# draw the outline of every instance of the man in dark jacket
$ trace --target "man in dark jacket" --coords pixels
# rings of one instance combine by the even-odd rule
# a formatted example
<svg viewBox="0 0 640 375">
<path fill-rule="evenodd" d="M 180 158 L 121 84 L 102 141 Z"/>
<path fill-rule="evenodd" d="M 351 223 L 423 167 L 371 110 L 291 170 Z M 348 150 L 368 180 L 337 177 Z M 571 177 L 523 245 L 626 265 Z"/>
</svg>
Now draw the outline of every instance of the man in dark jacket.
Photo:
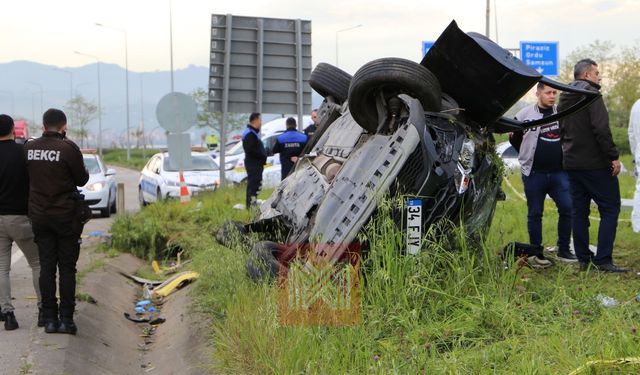
<svg viewBox="0 0 640 375">
<path fill-rule="evenodd" d="M 244 162 L 247 173 L 246 207 L 247 209 L 256 204 L 258 192 L 261 186 L 263 169 L 266 163 L 267 155 L 259 133 L 262 125 L 260 113 L 252 113 L 249 118 L 249 122 L 242 135 L 242 143 L 245 154 Z"/>
<path fill-rule="evenodd" d="M 309 125 L 304 129 L 304 133 L 307 137 L 308 140 L 310 140 L 318 129 L 317 128 L 319 123 L 318 118 L 318 111 L 319 110 L 315 109 L 311 112 L 311 117 L 312 123 Z"/>
<path fill-rule="evenodd" d="M 286 126 L 287 130 L 282 134 L 277 137 L 276 142 L 273 148 L 273 153 L 279 153 L 281 165 L 281 180 L 284 180 L 291 170 L 301 154 L 307 142 L 308 136 L 298 131 L 296 121 L 294 118 L 290 117 L 286 121 Z"/>
<path fill-rule="evenodd" d="M 19 328 L 14 312 L 11 293 L 10 274 L 12 254 L 12 246 L 14 242 L 18 245 L 32 270 L 32 279 L 35 291 L 38 298 L 38 306 L 41 306 L 39 282 L 40 267 L 38 255 L 38 249 L 35 243 L 31 224 L 27 216 L 29 182 L 23 146 L 15 142 L 14 122 L 10 116 L 2 114 L 0 118 L 0 310 L 0 321 L 4 321 L 5 330 L 13 330 Z M 38 326 L 44 326 L 41 311 L 38 316 Z"/>
<path fill-rule="evenodd" d="M 79 255 L 83 223 L 78 220 L 77 209 L 81 203 L 77 187 L 85 184 L 90 179 L 84 164 L 83 157 L 77 145 L 66 138 L 66 115 L 59 109 L 48 109 L 43 116 L 44 132 L 41 138 L 26 143 L 25 150 L 30 181 L 28 210 L 39 251 L 41 268 L 40 277 L 40 285 L 46 333 L 65 333 L 74 334 L 78 331 L 73 319 L 75 305 L 76 277 L 76 265 Z M 56 297 L 56 272 L 59 268 L 60 306 Z"/>
<path fill-rule="evenodd" d="M 606 272 L 623 272 L 627 270 L 613 265 L 612 254 L 621 202 L 617 175 L 620 171 L 619 152 L 612 138 L 607 110 L 601 96 L 585 109 L 560 121 L 563 156 L 563 167 L 569 173 L 573 208 L 573 230 L 575 250 L 581 270 L 587 270 L 590 264 L 592 268 Z M 583 59 L 574 66 L 574 80 L 571 85 L 581 89 L 600 91 L 600 75 L 596 62 L 590 59 Z M 591 199 L 597 204 L 601 220 L 598 233 L 597 254 L 592 254 L 589 249 L 589 216 Z M 581 98 L 580 94 L 562 92 L 557 110 L 561 111 L 573 105 Z"/>
</svg>

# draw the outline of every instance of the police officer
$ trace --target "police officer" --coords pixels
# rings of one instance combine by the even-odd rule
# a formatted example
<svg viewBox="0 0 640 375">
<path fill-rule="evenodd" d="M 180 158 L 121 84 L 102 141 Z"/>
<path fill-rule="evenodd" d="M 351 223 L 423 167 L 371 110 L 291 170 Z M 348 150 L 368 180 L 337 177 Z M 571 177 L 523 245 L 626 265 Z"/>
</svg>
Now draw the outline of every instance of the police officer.
<svg viewBox="0 0 640 375">
<path fill-rule="evenodd" d="M 63 111 L 56 109 L 48 109 L 43 116 L 44 133 L 41 138 L 26 143 L 25 150 L 30 183 L 28 213 L 32 223 L 36 242 L 38 246 L 41 267 L 40 278 L 40 287 L 42 295 L 42 306 L 46 333 L 61 333 L 76 334 L 77 328 L 73 320 L 75 305 L 76 277 L 76 265 L 79 255 L 83 223 L 78 216 L 79 207 L 82 203 L 76 186 L 82 186 L 88 181 L 89 176 L 84 164 L 82 155 L 77 145 L 66 138 L 67 119 Z M 56 297 L 56 269 L 59 269 L 59 284 L 60 306 Z"/>
<path fill-rule="evenodd" d="M 274 153 L 280 153 L 281 171 L 281 179 L 284 180 L 291 170 L 301 154 L 308 140 L 308 136 L 296 130 L 297 125 L 295 118 L 289 117 L 286 121 L 286 131 L 277 137 L 273 150 Z"/>
<path fill-rule="evenodd" d="M 247 173 L 246 207 L 247 209 L 256 204 L 258 192 L 261 186 L 263 169 L 266 162 L 267 156 L 266 151 L 259 134 L 262 124 L 260 113 L 251 113 L 248 124 L 242 134 L 242 143 L 245 154 L 244 162 Z"/>
</svg>

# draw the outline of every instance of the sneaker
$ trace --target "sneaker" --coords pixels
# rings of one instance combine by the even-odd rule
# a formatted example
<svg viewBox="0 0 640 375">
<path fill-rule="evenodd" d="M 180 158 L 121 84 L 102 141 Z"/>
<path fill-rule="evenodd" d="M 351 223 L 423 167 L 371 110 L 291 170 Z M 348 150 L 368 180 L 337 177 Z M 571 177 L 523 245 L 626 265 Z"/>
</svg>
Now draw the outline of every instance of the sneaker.
<svg viewBox="0 0 640 375">
<path fill-rule="evenodd" d="M 579 269 L 582 272 L 584 272 L 588 270 L 590 265 L 590 263 L 588 263 L 580 262 Z"/>
<path fill-rule="evenodd" d="M 62 320 L 59 325 L 57 332 L 59 333 L 75 335 L 77 332 L 77 327 L 74 322 L 73 320 Z"/>
<path fill-rule="evenodd" d="M 623 268 L 617 266 L 612 263 L 608 263 L 608 264 L 597 265 L 593 265 L 594 269 L 601 272 L 612 273 L 623 273 L 628 272 L 628 269 Z"/>
<path fill-rule="evenodd" d="M 574 263 L 578 262 L 578 260 L 576 256 L 568 250 L 558 250 L 557 255 L 557 260 L 566 263 Z"/>
<path fill-rule="evenodd" d="M 8 312 L 4 314 L 4 319 L 5 319 L 4 323 L 4 327 L 6 331 L 14 330 L 19 328 L 19 325 L 17 321 L 13 312 Z"/>
<path fill-rule="evenodd" d="M 546 259 L 537 257 L 538 256 L 532 256 L 528 257 L 526 262 L 528 266 L 534 269 L 542 269 L 550 267 L 554 264 L 553 263 Z"/>
</svg>

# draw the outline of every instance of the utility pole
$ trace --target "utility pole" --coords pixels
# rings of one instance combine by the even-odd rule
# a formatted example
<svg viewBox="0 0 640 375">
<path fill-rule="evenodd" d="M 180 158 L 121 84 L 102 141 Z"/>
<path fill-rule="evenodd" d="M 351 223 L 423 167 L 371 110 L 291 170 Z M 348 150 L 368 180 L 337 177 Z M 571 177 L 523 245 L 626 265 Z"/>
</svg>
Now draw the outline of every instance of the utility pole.
<svg viewBox="0 0 640 375">
<path fill-rule="evenodd" d="M 485 35 L 488 39 L 490 36 L 490 0 L 487 0 L 486 3 L 486 22 Z"/>
</svg>

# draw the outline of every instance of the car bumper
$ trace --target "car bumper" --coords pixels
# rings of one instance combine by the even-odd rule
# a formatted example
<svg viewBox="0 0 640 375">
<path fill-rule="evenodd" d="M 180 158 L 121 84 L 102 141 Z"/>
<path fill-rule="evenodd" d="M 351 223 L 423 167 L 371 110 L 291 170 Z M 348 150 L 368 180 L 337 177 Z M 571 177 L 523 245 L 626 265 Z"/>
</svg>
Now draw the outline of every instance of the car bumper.
<svg viewBox="0 0 640 375">
<path fill-rule="evenodd" d="M 101 200 L 95 204 L 90 206 L 90 208 L 95 210 L 107 208 L 109 205 L 109 190 L 110 189 L 106 188 L 101 191 L 96 192 L 92 191 L 88 191 L 87 189 L 81 189 L 81 194 L 85 195 L 85 200 Z"/>
<path fill-rule="evenodd" d="M 194 196 L 206 192 L 215 191 L 217 186 L 203 188 L 201 187 L 197 187 L 187 186 L 188 191 L 191 196 Z M 180 199 L 180 187 L 168 186 L 165 195 L 165 199 Z"/>
</svg>

